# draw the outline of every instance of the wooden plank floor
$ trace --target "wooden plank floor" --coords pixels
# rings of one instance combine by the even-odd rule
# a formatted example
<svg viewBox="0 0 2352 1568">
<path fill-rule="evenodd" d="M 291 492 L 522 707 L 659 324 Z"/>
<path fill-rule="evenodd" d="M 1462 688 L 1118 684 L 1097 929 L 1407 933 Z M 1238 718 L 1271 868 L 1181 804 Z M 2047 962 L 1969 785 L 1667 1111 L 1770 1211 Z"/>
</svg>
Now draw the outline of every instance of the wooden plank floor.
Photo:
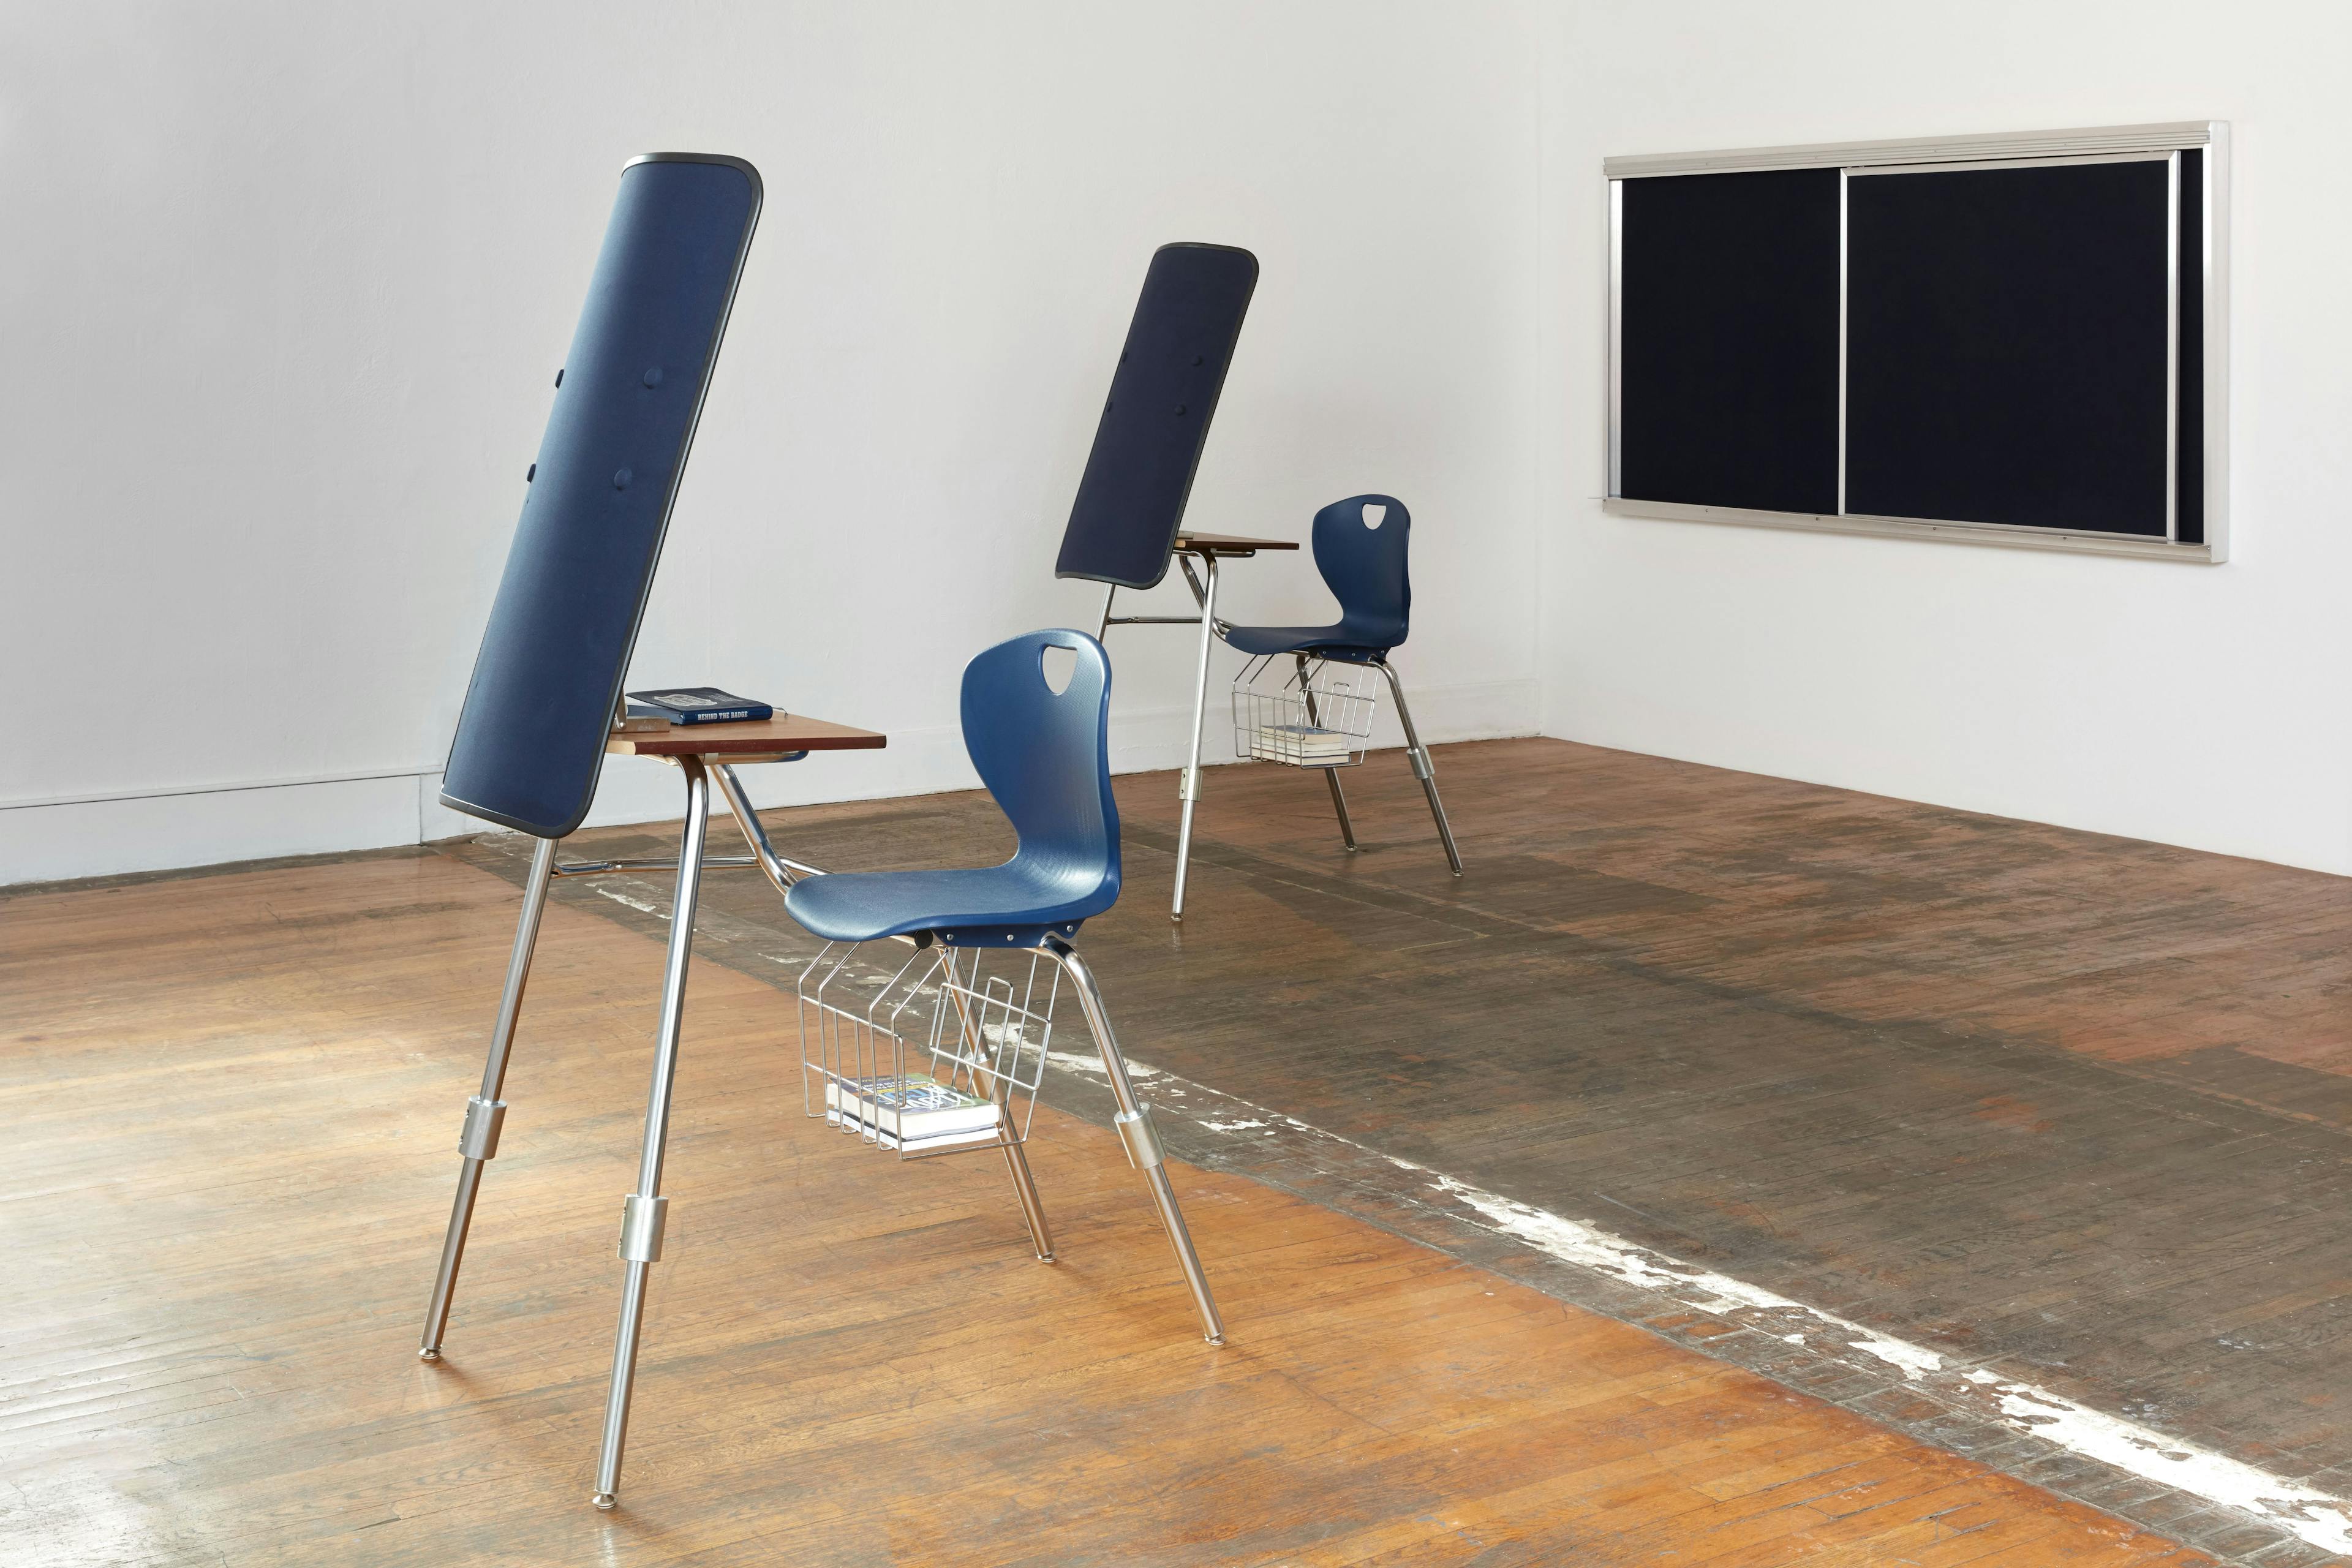
<svg viewBox="0 0 2352 1568">
<path fill-rule="evenodd" d="M 585 1506 L 614 1303 L 616 1200 L 630 1183 L 660 955 L 645 936 L 563 904 L 551 910 L 508 1093 L 513 1105 L 469 1252 L 446 1363 L 419 1363 L 413 1345 L 516 900 L 507 882 L 442 855 L 425 853 L 0 899 L 0 1208 L 9 1251 L 0 1303 L 0 1560 L 16 1565 L 611 1563 L 1705 1563 L 2133 1564 L 2207 1561 L 1849 1414 L 1242 1178 L 1179 1167 L 1175 1176 L 1233 1327 L 1228 1349 L 1202 1346 L 1148 1206 L 1108 1132 L 1047 1109 L 1034 1152 L 1064 1262 L 1033 1262 L 1001 1171 L 977 1160 L 901 1168 L 801 1119 L 787 1012 L 773 987 L 707 962 L 694 973 L 672 1150 L 668 1256 L 656 1271 L 622 1512 Z"/>
<path fill-rule="evenodd" d="M 1440 775 L 1470 870 L 1448 877 L 1413 780 L 1393 752 L 1346 775 L 1365 850 L 1342 854 L 1319 781 L 1267 765 L 1208 773 L 1187 922 L 1165 919 L 1177 810 L 1171 773 L 1121 777 L 1127 896 L 1084 936 L 1135 1057 L 1392 1154 L 1934 1348 L 1955 1364 L 2030 1383 L 2344 1497 L 2352 1488 L 2352 879 L 1540 739 L 1440 748 Z M 987 799 L 970 794 L 772 813 L 779 839 L 814 863 L 845 869 L 983 862 L 1010 846 Z M 746 954 L 795 951 L 773 895 L 755 878 L 711 880 L 705 903 L 742 932 Z M 567 903 L 644 925 L 647 916 L 587 888 L 562 889 Z M 583 837 L 597 852 L 658 846 L 657 836 L 615 828 Z M 461 851 L 511 870 L 511 850 L 488 842 Z"/>
</svg>

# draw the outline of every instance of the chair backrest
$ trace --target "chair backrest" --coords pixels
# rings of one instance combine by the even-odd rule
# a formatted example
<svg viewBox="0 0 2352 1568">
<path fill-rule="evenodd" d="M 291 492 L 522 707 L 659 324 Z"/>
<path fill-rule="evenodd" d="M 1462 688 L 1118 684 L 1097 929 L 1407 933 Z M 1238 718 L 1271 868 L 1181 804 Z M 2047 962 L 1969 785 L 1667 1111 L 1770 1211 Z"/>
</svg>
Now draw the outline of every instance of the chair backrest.
<svg viewBox="0 0 2352 1568">
<path fill-rule="evenodd" d="M 1402 645 L 1408 637 L 1411 597 L 1408 564 L 1410 514 L 1402 502 L 1385 495 L 1365 494 L 1330 504 L 1315 514 L 1311 544 L 1318 567 L 1342 610 L 1341 626 L 1348 642 L 1384 650 Z"/>
<path fill-rule="evenodd" d="M 1016 860 L 1064 883 L 1069 899 L 1098 893 L 1116 898 L 1121 875 L 1118 819 L 1110 784 L 1108 752 L 1108 659 L 1100 643 L 1082 631 L 1052 628 L 1018 637 L 982 652 L 968 664 L 961 689 L 961 719 L 967 751 L 981 778 L 1018 834 Z M 1045 663 L 1047 649 L 1068 649 L 1075 658 L 1066 688 L 1056 693 L 1048 682 Z"/>
<path fill-rule="evenodd" d="M 1258 273 L 1257 260 L 1244 248 L 1182 242 L 1161 247 L 1151 259 L 1066 531 L 1055 574 L 1139 588 L 1154 585 L 1165 575 L 1203 447 Z"/>
<path fill-rule="evenodd" d="M 593 799 L 609 731 L 677 492 L 761 202 L 761 181 L 749 163 L 713 155 L 656 153 L 626 165 L 583 312 L 569 351 L 444 773 L 444 805 L 542 837 L 562 837 L 578 826 Z"/>
</svg>

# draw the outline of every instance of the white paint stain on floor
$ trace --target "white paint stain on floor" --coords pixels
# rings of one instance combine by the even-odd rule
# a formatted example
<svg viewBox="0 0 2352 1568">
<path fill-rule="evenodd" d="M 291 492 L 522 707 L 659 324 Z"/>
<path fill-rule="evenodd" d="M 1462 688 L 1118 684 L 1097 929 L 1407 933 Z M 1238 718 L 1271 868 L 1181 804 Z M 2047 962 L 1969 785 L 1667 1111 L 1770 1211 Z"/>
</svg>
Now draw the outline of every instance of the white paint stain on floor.
<svg viewBox="0 0 2352 1568">
<path fill-rule="evenodd" d="M 1418 1176 L 1454 1212 L 1468 1209 L 1484 1227 L 1521 1242 L 1563 1263 L 1635 1285 L 1796 1342 L 1861 1352 L 1899 1370 L 1906 1381 L 1934 1387 L 1953 1404 L 1991 1415 L 2016 1431 L 2209 1502 L 2252 1515 L 2326 1551 L 2352 1553 L 2352 1501 L 2269 1472 L 2126 1419 L 2096 1411 L 2035 1384 L 1955 1363 L 1941 1352 L 1872 1329 L 1748 1282 L 1673 1258 L 1598 1227 L 1496 1194 L 1265 1108 L 1129 1059 L 1129 1075 L 1205 1130 L 1225 1135 L 1276 1126 L 1359 1150 Z M 1095 1054 L 1053 1052 L 1052 1065 L 1098 1079 L 1107 1071 Z M 1214 1121 L 1186 1101 L 1215 1102 Z"/>
<path fill-rule="evenodd" d="M 2254 1514 L 2326 1551 L 2352 1552 L 2352 1502 L 2121 1418 L 2105 1415 L 2031 1384 L 2009 1381 L 1981 1368 L 1950 1369 L 1943 1354 L 1722 1274 L 1688 1265 L 1598 1228 L 1478 1189 L 1439 1173 L 1427 1172 L 1435 1188 L 1481 1214 L 1498 1231 L 1514 1237 L 1557 1258 L 1675 1296 L 1713 1312 L 1756 1309 L 1780 1320 L 1800 1313 L 1818 1323 L 1820 1335 L 1830 1343 L 1870 1354 L 1900 1369 L 1910 1381 L 1947 1371 L 1984 1390 L 2007 1425 L 2057 1446 L 2211 1502 Z M 1795 1343 L 1813 1337 L 1801 1331 L 1781 1336 Z"/>
</svg>

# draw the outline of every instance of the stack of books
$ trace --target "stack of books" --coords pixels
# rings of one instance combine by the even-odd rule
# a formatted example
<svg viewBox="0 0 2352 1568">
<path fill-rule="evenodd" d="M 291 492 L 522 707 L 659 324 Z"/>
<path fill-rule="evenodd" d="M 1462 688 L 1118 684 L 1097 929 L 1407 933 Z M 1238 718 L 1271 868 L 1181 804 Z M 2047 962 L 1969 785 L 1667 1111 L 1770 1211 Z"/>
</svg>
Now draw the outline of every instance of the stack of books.
<svg viewBox="0 0 2352 1568">
<path fill-rule="evenodd" d="M 1361 743 L 1360 739 L 1340 731 L 1301 723 L 1263 725 L 1250 731 L 1250 758 L 1307 766 L 1346 763 Z"/>
<path fill-rule="evenodd" d="M 870 1131 L 884 1147 L 916 1152 L 949 1145 L 996 1141 L 1002 1109 L 995 1103 L 925 1077 L 896 1076 L 831 1080 L 826 1088 L 827 1121 Z"/>
</svg>

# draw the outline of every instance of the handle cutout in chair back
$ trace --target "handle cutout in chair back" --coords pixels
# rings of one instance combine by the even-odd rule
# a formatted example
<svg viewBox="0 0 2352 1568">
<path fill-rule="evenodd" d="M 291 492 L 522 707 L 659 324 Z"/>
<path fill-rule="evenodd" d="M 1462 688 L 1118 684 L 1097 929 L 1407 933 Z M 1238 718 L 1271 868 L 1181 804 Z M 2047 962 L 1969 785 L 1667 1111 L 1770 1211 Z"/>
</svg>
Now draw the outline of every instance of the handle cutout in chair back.
<svg viewBox="0 0 2352 1568">
<path fill-rule="evenodd" d="M 961 715 L 967 751 L 980 777 L 1019 835 L 1021 858 L 1052 861 L 1060 872 L 1080 879 L 1118 877 L 1118 827 L 1108 760 L 1108 710 L 1111 671 L 1100 642 L 1081 630 L 1052 629 L 1024 635 L 987 649 L 971 660 L 963 678 Z M 1065 678 L 1057 692 L 1051 683 L 1057 667 Z"/>
<path fill-rule="evenodd" d="M 1411 598 L 1408 561 L 1411 519 L 1407 507 L 1391 496 L 1367 493 L 1332 503 L 1316 513 L 1311 536 L 1316 564 L 1342 610 L 1341 625 L 1349 640 L 1368 647 L 1390 648 L 1404 643 L 1408 633 Z"/>
</svg>

